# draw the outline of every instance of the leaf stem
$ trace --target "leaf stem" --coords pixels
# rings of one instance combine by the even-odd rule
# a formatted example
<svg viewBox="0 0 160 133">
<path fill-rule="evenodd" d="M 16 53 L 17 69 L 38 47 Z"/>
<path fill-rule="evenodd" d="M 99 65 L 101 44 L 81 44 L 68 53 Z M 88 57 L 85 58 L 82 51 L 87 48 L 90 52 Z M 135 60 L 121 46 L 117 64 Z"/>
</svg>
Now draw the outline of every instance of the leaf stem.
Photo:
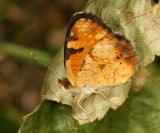
<svg viewBox="0 0 160 133">
<path fill-rule="evenodd" d="M 44 63 L 48 65 L 50 64 L 52 59 L 51 55 L 46 52 L 32 48 L 30 48 L 16 44 L 7 42 L 0 42 L 0 53 L 3 53 L 8 55 L 25 62 L 27 61 L 27 62 L 36 64 L 42 66 L 44 66 Z"/>
</svg>

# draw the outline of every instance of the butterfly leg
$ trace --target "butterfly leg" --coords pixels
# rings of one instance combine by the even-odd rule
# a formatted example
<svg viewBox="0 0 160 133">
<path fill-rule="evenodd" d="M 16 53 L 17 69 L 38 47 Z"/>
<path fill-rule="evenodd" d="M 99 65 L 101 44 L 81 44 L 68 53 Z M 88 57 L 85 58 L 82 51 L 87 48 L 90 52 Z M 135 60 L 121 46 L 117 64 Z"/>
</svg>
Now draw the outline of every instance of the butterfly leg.
<svg viewBox="0 0 160 133">
<path fill-rule="evenodd" d="M 118 105 L 117 105 L 111 102 L 107 96 L 101 92 L 96 91 L 92 93 L 97 94 L 99 95 L 105 99 L 106 99 L 106 100 L 110 105 L 113 109 L 116 109 L 120 106 Z"/>
<path fill-rule="evenodd" d="M 81 91 L 80 96 L 77 102 L 77 110 L 79 108 L 85 112 L 88 113 L 81 105 L 81 101 L 84 95 L 84 92 L 82 87 Z"/>
</svg>

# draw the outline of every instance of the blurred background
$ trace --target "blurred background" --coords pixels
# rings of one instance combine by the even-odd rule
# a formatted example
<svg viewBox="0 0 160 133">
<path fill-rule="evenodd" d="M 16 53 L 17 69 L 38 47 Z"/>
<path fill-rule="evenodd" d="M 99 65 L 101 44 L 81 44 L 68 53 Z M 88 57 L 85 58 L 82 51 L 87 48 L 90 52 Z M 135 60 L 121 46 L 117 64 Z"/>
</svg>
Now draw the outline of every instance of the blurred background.
<svg viewBox="0 0 160 133">
<path fill-rule="evenodd" d="M 82 10 L 87 0 L 0 0 L 0 133 L 16 133 L 22 121 L 22 117 L 32 111 L 41 101 L 40 92 L 41 87 L 46 70 L 46 69 L 42 63 L 36 61 L 34 57 L 30 55 L 30 52 L 36 53 L 38 60 L 43 60 L 48 64 L 54 56 L 58 50 L 64 43 L 65 35 L 67 24 L 73 13 L 77 12 Z"/>
</svg>

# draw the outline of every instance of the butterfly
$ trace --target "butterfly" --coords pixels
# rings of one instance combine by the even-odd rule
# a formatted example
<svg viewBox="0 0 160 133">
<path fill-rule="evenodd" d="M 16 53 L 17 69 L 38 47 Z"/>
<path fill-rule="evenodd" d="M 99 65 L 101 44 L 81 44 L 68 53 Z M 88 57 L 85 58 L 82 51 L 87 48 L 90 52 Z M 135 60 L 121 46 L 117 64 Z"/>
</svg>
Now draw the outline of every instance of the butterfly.
<svg viewBox="0 0 160 133">
<path fill-rule="evenodd" d="M 86 13 L 82 12 L 83 13 L 76 13 L 72 18 L 69 25 L 66 35 L 64 50 L 64 64 L 66 73 L 66 77 L 58 80 L 63 87 L 67 89 L 72 89 L 77 87 L 80 88 L 86 86 L 107 85 L 111 86 L 112 85 L 122 84 L 132 78 L 135 73 L 137 69 L 138 61 L 137 54 L 134 47 L 127 39 L 117 34 L 114 34 L 101 18 L 97 16 L 90 13 Z"/>
</svg>

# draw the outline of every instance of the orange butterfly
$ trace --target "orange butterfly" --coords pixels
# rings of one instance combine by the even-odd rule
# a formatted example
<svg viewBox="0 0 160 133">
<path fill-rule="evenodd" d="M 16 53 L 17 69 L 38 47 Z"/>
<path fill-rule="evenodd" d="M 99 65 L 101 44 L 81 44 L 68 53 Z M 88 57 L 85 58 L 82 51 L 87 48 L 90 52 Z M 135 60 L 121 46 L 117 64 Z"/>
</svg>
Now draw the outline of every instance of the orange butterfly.
<svg viewBox="0 0 160 133">
<path fill-rule="evenodd" d="M 66 78 L 62 79 L 59 79 L 59 83 L 65 87 L 63 88 L 70 89 L 78 87 L 100 85 L 115 85 L 123 83 L 129 80 L 135 73 L 137 69 L 138 60 L 137 55 L 134 48 L 128 40 L 116 34 L 113 34 L 103 21 L 98 17 L 89 13 L 78 13 L 73 16 L 68 29 L 65 42 L 64 55 L 64 61 L 66 72 Z"/>
</svg>

